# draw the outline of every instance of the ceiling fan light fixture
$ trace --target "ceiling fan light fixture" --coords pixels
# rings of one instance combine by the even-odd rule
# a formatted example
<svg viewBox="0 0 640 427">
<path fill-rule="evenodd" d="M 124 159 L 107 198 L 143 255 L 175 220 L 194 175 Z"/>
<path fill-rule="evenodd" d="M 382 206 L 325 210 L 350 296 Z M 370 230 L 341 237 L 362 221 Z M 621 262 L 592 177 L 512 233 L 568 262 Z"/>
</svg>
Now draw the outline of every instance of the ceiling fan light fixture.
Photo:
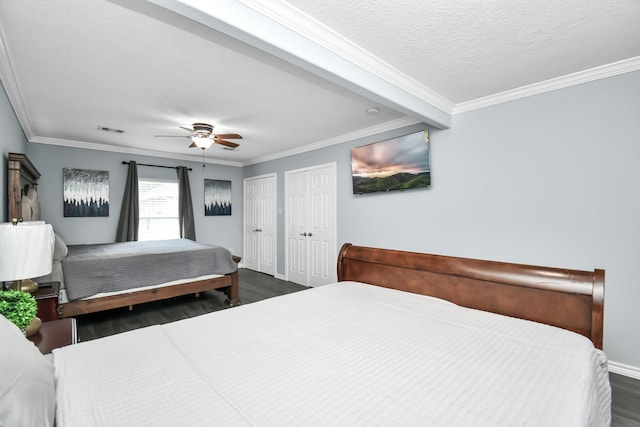
<svg viewBox="0 0 640 427">
<path fill-rule="evenodd" d="M 212 139 L 208 137 L 194 136 L 192 139 L 193 143 L 198 147 L 204 150 L 205 149 L 209 148 L 213 143 L 213 139 Z"/>
</svg>

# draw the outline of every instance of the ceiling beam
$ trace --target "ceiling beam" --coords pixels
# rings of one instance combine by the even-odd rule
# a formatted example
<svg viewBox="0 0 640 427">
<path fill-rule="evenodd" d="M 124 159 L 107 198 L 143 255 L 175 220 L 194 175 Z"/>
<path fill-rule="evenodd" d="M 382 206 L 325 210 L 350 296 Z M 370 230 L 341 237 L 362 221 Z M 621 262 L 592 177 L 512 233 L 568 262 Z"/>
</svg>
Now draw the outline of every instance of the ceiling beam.
<svg viewBox="0 0 640 427">
<path fill-rule="evenodd" d="M 201 31 L 201 26 L 226 35 L 272 55 L 355 93 L 440 129 L 450 127 L 454 104 L 415 81 L 341 36 L 284 2 L 270 2 L 266 5 L 254 0 L 218 0 L 214 2 L 198 0 L 111 0 L 112 2 L 190 31 Z M 185 25 L 184 19 L 201 24 L 202 26 Z"/>
</svg>

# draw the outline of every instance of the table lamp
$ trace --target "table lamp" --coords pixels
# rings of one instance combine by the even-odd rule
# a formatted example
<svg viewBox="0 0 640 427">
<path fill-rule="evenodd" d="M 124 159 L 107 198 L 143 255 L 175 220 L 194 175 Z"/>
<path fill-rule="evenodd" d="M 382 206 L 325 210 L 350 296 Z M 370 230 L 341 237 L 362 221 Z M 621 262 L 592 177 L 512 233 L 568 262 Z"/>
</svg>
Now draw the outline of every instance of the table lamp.
<svg viewBox="0 0 640 427">
<path fill-rule="evenodd" d="M 37 284 L 29 279 L 52 273 L 52 261 L 55 239 L 52 226 L 41 221 L 20 222 L 14 219 L 11 223 L 0 223 L 0 283 L 11 282 L 10 288 L 22 291 L 31 292 L 37 291 Z"/>
</svg>

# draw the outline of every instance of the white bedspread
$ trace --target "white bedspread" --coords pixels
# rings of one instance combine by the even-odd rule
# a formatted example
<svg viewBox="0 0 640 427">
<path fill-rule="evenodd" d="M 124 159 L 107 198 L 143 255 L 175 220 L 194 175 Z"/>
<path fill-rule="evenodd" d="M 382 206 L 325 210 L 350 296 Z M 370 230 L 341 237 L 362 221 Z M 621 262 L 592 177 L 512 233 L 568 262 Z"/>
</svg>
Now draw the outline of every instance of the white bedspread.
<svg viewBox="0 0 640 427">
<path fill-rule="evenodd" d="M 583 337 L 554 327 L 463 308 L 441 300 L 345 281 L 161 326 L 155 326 L 54 350 L 57 391 L 57 426 L 68 426 L 348 426 L 395 425 L 456 426 L 604 426 L 610 424 L 610 389 L 605 355 Z"/>
</svg>

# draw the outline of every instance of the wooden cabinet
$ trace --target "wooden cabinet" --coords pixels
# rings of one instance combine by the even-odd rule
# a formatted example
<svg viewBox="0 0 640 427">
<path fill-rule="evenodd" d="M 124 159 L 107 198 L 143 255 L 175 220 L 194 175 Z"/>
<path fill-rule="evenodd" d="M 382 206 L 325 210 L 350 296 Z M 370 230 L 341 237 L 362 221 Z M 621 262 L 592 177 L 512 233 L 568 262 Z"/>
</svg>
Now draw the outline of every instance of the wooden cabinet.
<svg viewBox="0 0 640 427">
<path fill-rule="evenodd" d="M 58 305 L 60 290 L 60 282 L 49 282 L 47 283 L 39 283 L 39 289 L 33 295 L 37 301 L 38 311 L 37 316 L 44 322 L 59 320 L 58 309 Z"/>
<path fill-rule="evenodd" d="M 36 345 L 42 354 L 46 354 L 51 353 L 54 349 L 77 343 L 76 322 L 74 318 L 65 318 L 67 319 L 56 320 L 43 323 L 38 333 L 37 333 L 27 338 Z"/>
</svg>

